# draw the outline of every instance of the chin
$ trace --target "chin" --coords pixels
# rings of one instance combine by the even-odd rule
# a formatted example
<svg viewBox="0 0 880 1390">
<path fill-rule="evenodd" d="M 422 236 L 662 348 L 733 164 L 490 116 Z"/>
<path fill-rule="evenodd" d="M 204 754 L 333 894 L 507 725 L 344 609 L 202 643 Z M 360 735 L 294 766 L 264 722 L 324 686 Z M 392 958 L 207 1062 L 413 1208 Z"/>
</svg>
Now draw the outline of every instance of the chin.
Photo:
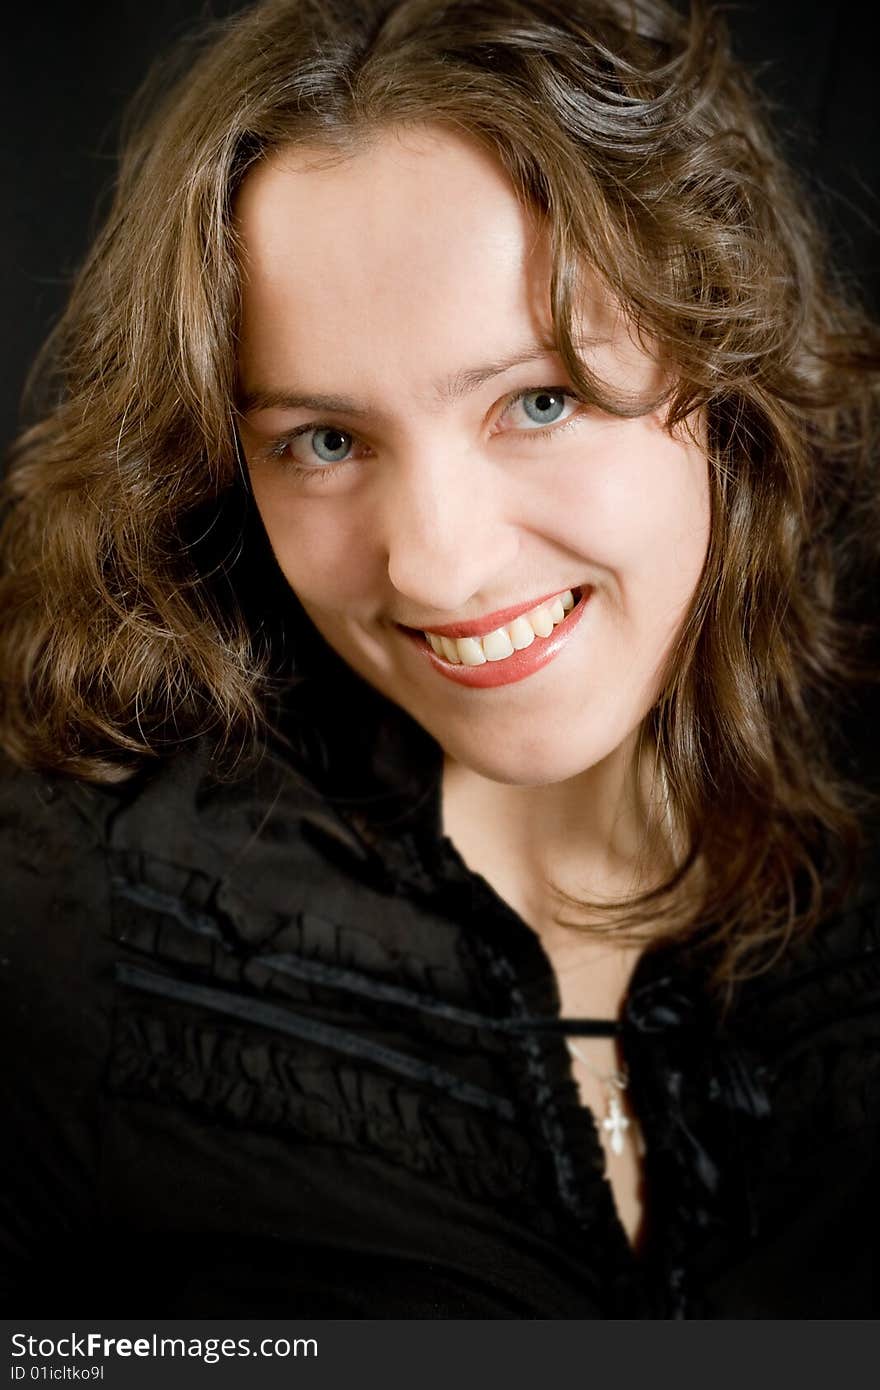
<svg viewBox="0 0 880 1390">
<path fill-rule="evenodd" d="M 554 785 L 574 778 L 601 762 L 613 749 L 598 745 L 576 752 L 555 739 L 549 747 L 523 746 L 512 748 L 508 745 L 495 749 L 461 740 L 441 741 L 444 750 L 452 759 L 489 780 L 510 786 L 533 787 Z"/>
</svg>

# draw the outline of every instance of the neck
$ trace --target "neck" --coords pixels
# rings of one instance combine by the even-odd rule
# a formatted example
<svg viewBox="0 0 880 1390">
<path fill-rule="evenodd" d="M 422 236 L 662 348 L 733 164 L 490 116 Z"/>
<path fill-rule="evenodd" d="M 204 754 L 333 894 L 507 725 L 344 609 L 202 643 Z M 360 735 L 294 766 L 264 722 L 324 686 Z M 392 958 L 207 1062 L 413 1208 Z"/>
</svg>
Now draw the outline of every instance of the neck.
<svg viewBox="0 0 880 1390">
<path fill-rule="evenodd" d="M 584 925 L 603 922 L 599 915 L 560 901 L 555 888 L 579 902 L 624 899 L 660 882 L 671 868 L 671 850 L 650 864 L 643 848 L 655 768 L 654 752 L 643 748 L 637 760 L 635 739 L 599 764 L 564 782 L 543 786 L 514 786 L 494 782 L 447 757 L 443 767 L 443 827 L 471 869 L 479 873 L 539 935 L 558 976 L 563 1016 L 616 1017 L 629 976 L 644 943 L 591 935 L 558 921 L 560 916 Z"/>
<path fill-rule="evenodd" d="M 531 884 L 533 897 L 539 883 L 552 882 L 567 892 L 598 898 L 631 894 L 642 886 L 651 869 L 645 864 L 643 850 L 655 770 L 654 748 L 643 746 L 637 757 L 637 736 L 633 736 L 601 762 L 565 781 L 537 787 L 497 783 L 447 757 L 444 763 L 443 786 L 444 830 L 452 839 L 486 862 L 506 863 L 510 873 Z M 668 863 L 652 867 L 666 871 Z"/>
</svg>

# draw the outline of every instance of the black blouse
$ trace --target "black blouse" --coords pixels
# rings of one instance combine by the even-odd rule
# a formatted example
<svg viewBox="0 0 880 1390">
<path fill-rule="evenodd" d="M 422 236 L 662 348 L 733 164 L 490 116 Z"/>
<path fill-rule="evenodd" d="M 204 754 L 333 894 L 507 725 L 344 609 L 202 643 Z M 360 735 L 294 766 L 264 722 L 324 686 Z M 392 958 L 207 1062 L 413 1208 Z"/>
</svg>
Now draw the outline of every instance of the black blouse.
<svg viewBox="0 0 880 1390">
<path fill-rule="evenodd" d="M 184 749 L 120 790 L 11 771 L 2 782 L 3 884 L 0 912 L 0 1297 L 4 1312 L 42 1316 L 301 1316 L 375 1318 L 856 1318 L 876 1314 L 880 1207 L 880 886 L 873 854 L 848 908 L 739 993 L 722 1025 L 688 952 L 664 945 L 643 954 L 618 1020 L 603 1026 L 619 1031 L 646 1145 L 647 1245 L 636 1258 L 617 1217 L 593 1117 L 580 1103 L 563 1035 L 590 1031 L 590 1021 L 560 1020 L 555 976 L 537 935 L 466 865 L 440 830 L 440 751 L 427 735 L 328 656 L 324 676 L 291 694 L 286 721 L 260 764 L 232 780 L 219 779 L 207 740 Z"/>
</svg>

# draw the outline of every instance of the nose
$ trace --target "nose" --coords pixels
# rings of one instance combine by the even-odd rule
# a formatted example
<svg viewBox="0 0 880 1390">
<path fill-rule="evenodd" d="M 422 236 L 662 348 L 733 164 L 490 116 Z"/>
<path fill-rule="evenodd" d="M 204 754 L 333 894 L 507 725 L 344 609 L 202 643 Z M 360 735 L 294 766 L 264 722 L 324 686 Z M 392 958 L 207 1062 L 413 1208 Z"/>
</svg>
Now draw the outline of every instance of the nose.
<svg viewBox="0 0 880 1390">
<path fill-rule="evenodd" d="M 519 546 L 519 536 L 513 513 L 513 499 L 503 486 L 503 478 L 476 452 L 449 446 L 420 449 L 391 472 L 383 512 L 388 575 L 396 591 L 421 611 L 420 616 L 448 617 L 466 611 L 482 595 L 498 597 L 500 582 L 513 572 Z"/>
</svg>

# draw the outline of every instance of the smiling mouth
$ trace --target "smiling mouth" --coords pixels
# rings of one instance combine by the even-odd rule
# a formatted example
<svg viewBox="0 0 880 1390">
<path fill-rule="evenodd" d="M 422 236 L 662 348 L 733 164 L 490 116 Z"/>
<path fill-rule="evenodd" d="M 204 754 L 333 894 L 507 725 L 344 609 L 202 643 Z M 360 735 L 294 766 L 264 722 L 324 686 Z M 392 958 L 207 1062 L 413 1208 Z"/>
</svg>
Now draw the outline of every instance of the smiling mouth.
<svg viewBox="0 0 880 1390">
<path fill-rule="evenodd" d="M 530 647 L 535 641 L 542 643 L 563 623 L 579 602 L 583 591 L 577 588 L 562 591 L 512 620 L 507 624 L 479 637 L 470 636 L 454 638 L 412 629 L 432 650 L 437 657 L 452 665 L 476 667 L 492 662 L 501 662 Z"/>
</svg>

